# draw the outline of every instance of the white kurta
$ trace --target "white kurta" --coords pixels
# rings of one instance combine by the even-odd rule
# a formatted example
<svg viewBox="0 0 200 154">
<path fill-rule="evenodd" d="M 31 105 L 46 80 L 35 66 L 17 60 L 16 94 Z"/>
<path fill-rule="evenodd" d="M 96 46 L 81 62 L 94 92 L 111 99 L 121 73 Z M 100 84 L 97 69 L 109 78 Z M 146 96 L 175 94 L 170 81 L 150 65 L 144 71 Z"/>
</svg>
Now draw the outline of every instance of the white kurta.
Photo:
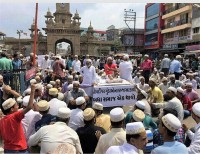
<svg viewBox="0 0 200 154">
<path fill-rule="evenodd" d="M 84 126 L 84 122 L 83 111 L 81 109 L 77 108 L 75 110 L 74 108 L 71 112 L 71 114 L 68 126 L 74 130 L 75 130 L 80 127 L 83 127 Z"/>
<path fill-rule="evenodd" d="M 111 146 L 106 152 L 106 154 L 139 154 L 139 150 L 134 146 L 126 142 L 127 143 L 125 143 L 121 146 Z"/>
<path fill-rule="evenodd" d="M 58 98 L 54 98 L 50 100 L 49 103 L 50 109 L 49 110 L 49 114 L 54 115 L 56 116 L 58 113 L 59 108 L 63 107 L 67 107 L 66 103 L 57 99 Z"/>
<path fill-rule="evenodd" d="M 132 81 L 132 73 L 133 67 L 131 62 L 129 61 L 122 61 L 124 62 L 120 62 L 119 66 L 119 70 L 120 78 L 124 79 L 128 81 Z"/>
<path fill-rule="evenodd" d="M 78 60 L 73 60 L 72 65 L 72 66 L 74 70 L 74 71 L 79 72 L 81 68 L 81 62 Z"/>
<path fill-rule="evenodd" d="M 44 126 L 41 128 L 34 134 L 30 137 L 28 141 L 28 145 L 31 146 L 38 145 L 39 142 L 41 142 L 41 148 L 40 153 L 44 153 L 45 154 L 50 153 L 54 153 L 55 149 L 61 144 L 64 143 L 68 143 L 73 145 L 76 149 L 77 153 L 83 154 L 82 149 L 81 147 L 79 138 L 76 132 L 72 129 L 65 124 L 67 123 L 61 122 L 56 122 L 55 124 L 51 125 Z"/>
</svg>

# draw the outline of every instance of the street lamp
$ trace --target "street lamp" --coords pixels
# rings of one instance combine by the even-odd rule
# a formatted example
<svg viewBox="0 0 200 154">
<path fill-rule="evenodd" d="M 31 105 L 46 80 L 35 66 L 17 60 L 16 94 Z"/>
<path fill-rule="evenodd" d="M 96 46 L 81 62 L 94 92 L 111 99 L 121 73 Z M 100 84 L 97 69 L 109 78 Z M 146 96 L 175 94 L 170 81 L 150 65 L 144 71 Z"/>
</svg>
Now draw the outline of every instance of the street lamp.
<svg viewBox="0 0 200 154">
<path fill-rule="evenodd" d="M 130 9 L 128 10 L 124 9 L 125 14 L 124 15 L 124 20 L 127 26 L 133 34 L 134 36 L 134 53 L 136 51 L 135 48 L 135 37 L 136 39 L 135 33 L 135 29 L 136 25 L 135 27 L 136 21 L 136 12 L 133 11 L 135 10 Z M 127 22 L 128 21 L 134 21 L 134 31 L 132 31 L 132 30 L 129 26 Z"/>
</svg>

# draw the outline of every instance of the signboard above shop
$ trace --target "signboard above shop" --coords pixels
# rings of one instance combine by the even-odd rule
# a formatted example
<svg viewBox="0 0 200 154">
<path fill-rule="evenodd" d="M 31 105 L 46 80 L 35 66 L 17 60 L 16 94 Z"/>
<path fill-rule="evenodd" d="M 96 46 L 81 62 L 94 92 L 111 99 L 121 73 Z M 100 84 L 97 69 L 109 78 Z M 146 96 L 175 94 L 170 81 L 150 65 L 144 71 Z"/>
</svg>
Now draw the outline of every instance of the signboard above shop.
<svg viewBox="0 0 200 154">
<path fill-rule="evenodd" d="M 163 49 L 178 49 L 178 44 L 164 44 L 163 47 Z"/>
<path fill-rule="evenodd" d="M 191 51 L 200 50 L 200 44 L 196 45 L 186 46 L 186 50 L 189 51 Z"/>
</svg>

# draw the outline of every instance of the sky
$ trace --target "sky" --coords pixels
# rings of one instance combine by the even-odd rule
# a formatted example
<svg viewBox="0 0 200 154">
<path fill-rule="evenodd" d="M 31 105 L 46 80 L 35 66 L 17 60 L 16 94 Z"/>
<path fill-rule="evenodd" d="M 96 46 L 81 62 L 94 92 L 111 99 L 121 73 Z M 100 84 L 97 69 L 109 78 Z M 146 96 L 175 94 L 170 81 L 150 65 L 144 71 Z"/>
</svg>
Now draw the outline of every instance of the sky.
<svg viewBox="0 0 200 154">
<path fill-rule="evenodd" d="M 136 28 L 144 28 L 144 13 L 146 3 L 113 3 L 70 3 L 70 11 L 73 15 L 77 10 L 81 19 L 81 27 L 85 28 L 89 28 L 90 20 L 92 25 L 95 30 L 106 30 L 110 25 L 114 25 L 116 28 L 120 28 L 127 27 L 124 21 L 124 9 L 133 9 L 136 13 Z M 35 2 L 27 2 L 19 3 L 15 2 L 9 3 L 5 0 L 0 0 L 0 32 L 6 33 L 6 37 L 13 37 L 18 38 L 17 30 L 23 30 L 23 32 L 27 33 L 27 36 L 23 35 L 22 34 L 21 38 L 30 38 L 30 31 L 28 30 L 33 22 L 35 15 Z M 56 10 L 56 4 L 51 2 L 50 3 L 44 2 L 40 3 L 39 1 L 38 6 L 38 27 L 45 36 L 45 32 L 41 29 L 46 27 L 45 20 L 46 18 L 44 17 L 49 8 L 53 15 Z M 128 23 L 130 27 L 134 28 L 134 21 Z"/>
</svg>

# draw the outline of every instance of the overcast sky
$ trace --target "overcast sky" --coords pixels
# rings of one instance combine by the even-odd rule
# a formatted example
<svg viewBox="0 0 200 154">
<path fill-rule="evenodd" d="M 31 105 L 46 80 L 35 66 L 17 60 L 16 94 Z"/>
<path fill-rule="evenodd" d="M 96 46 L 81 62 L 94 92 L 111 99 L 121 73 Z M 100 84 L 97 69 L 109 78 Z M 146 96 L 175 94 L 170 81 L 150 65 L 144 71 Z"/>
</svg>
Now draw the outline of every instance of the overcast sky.
<svg viewBox="0 0 200 154">
<path fill-rule="evenodd" d="M 117 28 L 127 27 L 124 21 L 124 9 L 133 9 L 137 14 L 136 28 L 144 28 L 144 12 L 146 3 L 70 3 L 70 11 L 73 15 L 77 10 L 81 18 L 81 27 L 87 28 L 91 20 L 92 25 L 95 30 L 106 30 L 110 25 L 114 25 Z M 21 35 L 21 38 L 25 38 L 30 37 L 30 31 L 28 30 L 33 22 L 33 18 L 35 17 L 35 3 L 26 2 L 22 3 L 13 2 L 8 4 L 6 1 L 0 1 L 0 31 L 6 34 L 7 37 L 18 37 L 17 33 L 16 35 L 17 30 L 22 30 L 29 34 L 26 36 Z M 54 13 L 56 9 L 56 3 L 46 3 L 42 2 L 44 3 L 39 3 L 38 16 L 38 27 L 41 31 L 45 27 L 46 27 L 44 14 L 45 15 L 49 8 L 52 13 Z M 128 26 L 132 27 L 134 26 L 134 22 L 130 22 Z M 41 32 L 44 34 L 44 31 Z"/>
</svg>

